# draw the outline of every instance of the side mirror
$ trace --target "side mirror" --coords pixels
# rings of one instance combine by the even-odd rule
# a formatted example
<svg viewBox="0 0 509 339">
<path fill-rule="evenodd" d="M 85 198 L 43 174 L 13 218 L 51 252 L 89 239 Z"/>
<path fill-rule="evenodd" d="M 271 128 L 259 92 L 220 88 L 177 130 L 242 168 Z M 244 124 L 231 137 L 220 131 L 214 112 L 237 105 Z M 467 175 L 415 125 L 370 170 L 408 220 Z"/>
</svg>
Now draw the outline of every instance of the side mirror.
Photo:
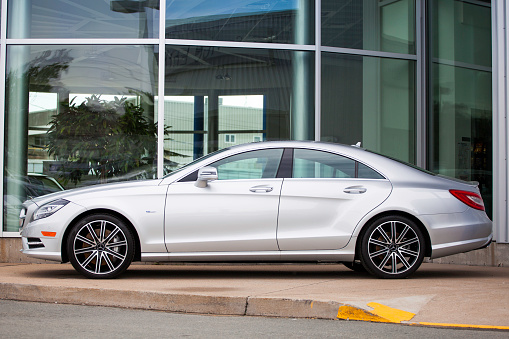
<svg viewBox="0 0 509 339">
<path fill-rule="evenodd" d="M 218 179 L 218 175 L 217 170 L 215 167 L 204 167 L 198 170 L 198 177 L 195 183 L 195 187 L 203 188 L 207 187 L 207 183 L 210 181 L 216 180 Z"/>
</svg>

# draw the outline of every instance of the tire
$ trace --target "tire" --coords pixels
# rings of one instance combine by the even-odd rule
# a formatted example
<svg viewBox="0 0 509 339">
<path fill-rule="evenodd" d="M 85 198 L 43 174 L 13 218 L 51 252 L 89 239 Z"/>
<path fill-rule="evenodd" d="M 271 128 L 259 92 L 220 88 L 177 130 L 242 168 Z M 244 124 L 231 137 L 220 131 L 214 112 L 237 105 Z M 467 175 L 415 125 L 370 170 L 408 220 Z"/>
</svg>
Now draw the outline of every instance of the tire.
<svg viewBox="0 0 509 339">
<path fill-rule="evenodd" d="M 353 261 L 355 262 L 343 262 L 343 265 L 352 270 L 359 273 L 365 273 L 367 272 L 365 268 L 362 264 L 362 263 L 357 262 Z"/>
<path fill-rule="evenodd" d="M 380 278 L 406 278 L 417 270 L 424 259 L 425 247 L 424 235 L 415 222 L 405 217 L 393 215 L 380 218 L 376 220 L 368 226 L 361 239 L 361 262 L 368 272 Z"/>
<path fill-rule="evenodd" d="M 134 258 L 135 250 L 135 242 L 132 233 L 123 221 L 111 215 L 105 214 L 95 214 L 84 218 L 74 225 L 69 234 L 67 241 L 67 249 L 70 262 L 77 271 L 88 278 L 115 278 L 126 270 L 130 265 Z"/>
</svg>

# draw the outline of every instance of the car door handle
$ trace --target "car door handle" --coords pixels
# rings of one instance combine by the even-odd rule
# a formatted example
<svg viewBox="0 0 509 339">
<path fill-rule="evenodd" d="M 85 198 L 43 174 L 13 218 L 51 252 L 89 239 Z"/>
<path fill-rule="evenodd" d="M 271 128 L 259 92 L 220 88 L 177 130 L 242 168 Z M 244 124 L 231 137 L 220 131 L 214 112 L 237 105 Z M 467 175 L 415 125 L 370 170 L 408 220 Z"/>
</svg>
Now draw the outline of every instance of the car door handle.
<svg viewBox="0 0 509 339">
<path fill-rule="evenodd" d="M 353 194 L 361 194 L 366 192 L 367 190 L 366 188 L 359 186 L 351 186 L 353 187 L 348 187 L 344 189 L 344 193 Z"/>
<path fill-rule="evenodd" d="M 261 186 L 255 186 L 250 188 L 249 190 L 254 193 L 260 193 L 269 192 L 273 191 L 273 187 L 268 186 L 264 185 L 259 185 Z"/>
</svg>

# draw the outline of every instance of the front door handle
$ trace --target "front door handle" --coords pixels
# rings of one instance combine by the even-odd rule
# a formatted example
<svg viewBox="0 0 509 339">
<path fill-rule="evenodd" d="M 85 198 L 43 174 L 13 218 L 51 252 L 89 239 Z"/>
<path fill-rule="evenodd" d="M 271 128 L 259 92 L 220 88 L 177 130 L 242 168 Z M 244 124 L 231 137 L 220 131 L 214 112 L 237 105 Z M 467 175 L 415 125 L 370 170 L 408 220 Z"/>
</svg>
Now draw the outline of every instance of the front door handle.
<svg viewBox="0 0 509 339">
<path fill-rule="evenodd" d="M 366 192 L 368 190 L 364 187 L 360 186 L 351 186 L 353 187 L 348 187 L 344 189 L 344 193 L 353 194 L 361 194 Z"/>
<path fill-rule="evenodd" d="M 258 185 L 260 186 L 255 186 L 250 188 L 249 190 L 254 193 L 262 193 L 269 192 L 273 191 L 273 187 L 268 186 L 264 185 Z"/>
</svg>

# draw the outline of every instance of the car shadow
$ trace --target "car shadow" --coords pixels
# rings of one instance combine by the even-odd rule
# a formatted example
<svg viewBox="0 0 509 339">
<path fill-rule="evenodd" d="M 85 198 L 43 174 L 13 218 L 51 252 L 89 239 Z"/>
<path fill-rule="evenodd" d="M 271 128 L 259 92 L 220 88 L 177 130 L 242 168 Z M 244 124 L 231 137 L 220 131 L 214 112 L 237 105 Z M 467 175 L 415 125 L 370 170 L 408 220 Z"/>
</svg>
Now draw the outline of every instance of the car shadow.
<svg viewBox="0 0 509 339">
<path fill-rule="evenodd" d="M 145 279 L 149 280 L 160 279 L 252 279 L 264 280 L 269 279 L 286 279 L 293 278 L 314 280 L 361 279 L 369 279 L 378 280 L 367 273 L 353 271 L 341 265 L 276 265 L 224 264 L 220 265 L 214 264 L 176 264 L 142 265 L 134 264 L 116 279 Z M 421 268 L 406 279 L 413 280 L 428 280 L 500 277 L 509 279 L 509 269 L 503 268 L 486 271 L 480 270 L 470 266 L 462 266 L 458 265 L 451 269 L 447 265 L 433 264 Z M 58 268 L 32 270 L 24 273 L 27 277 L 53 279 L 86 279 L 69 265 L 63 265 Z"/>
<path fill-rule="evenodd" d="M 125 272 L 120 275 L 117 279 L 145 279 L 149 280 L 158 279 L 261 279 L 286 279 L 290 278 L 307 279 L 361 279 L 372 278 L 369 274 L 351 271 L 342 265 L 325 265 L 329 267 L 324 267 L 320 265 L 299 265 L 295 267 L 284 265 L 252 265 L 248 264 L 244 265 L 235 264 L 231 265 L 212 265 L 182 264 L 174 265 L 170 264 L 148 265 L 138 265 L 134 264 Z M 39 269 L 25 272 L 26 277 L 42 279 L 87 279 L 68 265 L 56 266 L 60 268 Z"/>
</svg>

